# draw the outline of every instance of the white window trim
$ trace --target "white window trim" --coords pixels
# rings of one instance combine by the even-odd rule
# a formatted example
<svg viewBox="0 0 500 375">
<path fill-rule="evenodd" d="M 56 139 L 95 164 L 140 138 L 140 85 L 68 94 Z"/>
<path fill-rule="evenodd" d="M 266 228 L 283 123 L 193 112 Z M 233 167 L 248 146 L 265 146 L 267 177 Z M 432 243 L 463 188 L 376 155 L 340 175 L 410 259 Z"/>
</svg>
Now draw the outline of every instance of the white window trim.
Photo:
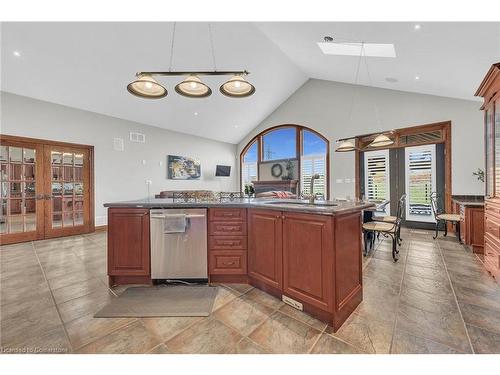
<svg viewBox="0 0 500 375">
<path fill-rule="evenodd" d="M 405 149 L 405 189 L 407 196 L 405 209 L 406 213 L 405 219 L 408 221 L 423 222 L 435 222 L 435 218 L 431 208 L 431 215 L 427 217 L 416 215 L 410 214 L 410 203 L 409 176 L 409 172 L 408 168 L 409 164 L 409 158 L 410 152 L 415 151 L 425 151 L 429 150 L 431 153 L 431 157 L 432 161 L 431 166 L 431 192 L 436 190 L 436 144 L 430 144 L 430 145 L 407 147 Z"/>
</svg>

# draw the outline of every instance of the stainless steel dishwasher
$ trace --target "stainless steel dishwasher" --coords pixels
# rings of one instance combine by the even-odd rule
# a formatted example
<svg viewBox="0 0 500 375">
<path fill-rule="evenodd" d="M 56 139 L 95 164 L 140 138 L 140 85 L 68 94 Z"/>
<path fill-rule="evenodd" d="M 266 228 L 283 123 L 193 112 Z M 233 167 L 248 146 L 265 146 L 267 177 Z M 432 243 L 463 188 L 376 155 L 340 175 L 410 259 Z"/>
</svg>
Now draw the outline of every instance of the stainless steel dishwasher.
<svg viewBox="0 0 500 375">
<path fill-rule="evenodd" d="M 151 279 L 198 281 L 208 280 L 207 253 L 207 209 L 150 209 L 151 262 Z"/>
</svg>

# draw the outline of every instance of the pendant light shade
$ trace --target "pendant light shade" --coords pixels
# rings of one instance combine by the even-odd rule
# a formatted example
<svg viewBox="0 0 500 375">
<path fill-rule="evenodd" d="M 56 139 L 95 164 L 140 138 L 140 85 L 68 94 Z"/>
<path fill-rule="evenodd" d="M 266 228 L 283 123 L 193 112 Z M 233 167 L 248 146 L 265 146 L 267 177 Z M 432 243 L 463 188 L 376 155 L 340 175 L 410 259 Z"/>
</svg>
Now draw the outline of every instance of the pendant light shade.
<svg viewBox="0 0 500 375">
<path fill-rule="evenodd" d="M 335 151 L 338 152 L 348 152 L 353 151 L 355 150 L 355 146 L 352 142 L 351 140 L 345 140 L 340 143 L 340 144 L 336 149 Z"/>
<path fill-rule="evenodd" d="M 226 96 L 230 97 L 237 98 L 247 97 L 253 95 L 255 91 L 255 87 L 239 75 L 234 75 L 232 78 L 220 86 L 220 92 Z"/>
<path fill-rule="evenodd" d="M 127 85 L 127 90 L 132 94 L 139 97 L 152 99 L 156 99 L 165 97 L 168 93 L 166 89 L 155 80 L 155 79 L 148 75 L 141 74 L 134 81 Z"/>
<path fill-rule="evenodd" d="M 210 96 L 212 92 L 210 88 L 202 82 L 200 78 L 195 75 L 189 75 L 187 78 L 177 85 L 175 87 L 175 91 L 179 94 L 186 97 L 195 98 L 202 98 Z"/>
<path fill-rule="evenodd" d="M 369 144 L 369 147 L 383 147 L 391 145 L 395 142 L 392 140 L 387 136 L 383 134 L 380 134 L 375 138 L 373 142 Z"/>
</svg>

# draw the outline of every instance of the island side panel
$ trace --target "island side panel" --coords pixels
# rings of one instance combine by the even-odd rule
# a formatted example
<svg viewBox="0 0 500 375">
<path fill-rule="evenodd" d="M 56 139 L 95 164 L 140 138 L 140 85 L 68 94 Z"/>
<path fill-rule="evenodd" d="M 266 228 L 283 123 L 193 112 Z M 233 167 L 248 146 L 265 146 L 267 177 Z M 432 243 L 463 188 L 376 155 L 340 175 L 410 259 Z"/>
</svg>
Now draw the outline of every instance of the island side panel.
<svg viewBox="0 0 500 375">
<path fill-rule="evenodd" d="M 328 312 L 332 310 L 332 294 L 333 282 L 331 268 L 333 260 L 333 247 L 332 216 L 316 215 L 285 212 L 283 218 L 283 294 Z"/>
<path fill-rule="evenodd" d="M 362 300 L 362 265 L 361 212 L 357 212 L 343 215 L 335 216 L 334 223 L 334 251 L 335 255 L 334 268 L 335 289 L 334 294 L 334 318 L 333 325 L 335 332 L 356 308 Z"/>
<path fill-rule="evenodd" d="M 151 284 L 150 259 L 150 232 L 149 209 L 141 208 L 108 208 L 108 274 L 110 286 L 126 284 Z"/>
</svg>

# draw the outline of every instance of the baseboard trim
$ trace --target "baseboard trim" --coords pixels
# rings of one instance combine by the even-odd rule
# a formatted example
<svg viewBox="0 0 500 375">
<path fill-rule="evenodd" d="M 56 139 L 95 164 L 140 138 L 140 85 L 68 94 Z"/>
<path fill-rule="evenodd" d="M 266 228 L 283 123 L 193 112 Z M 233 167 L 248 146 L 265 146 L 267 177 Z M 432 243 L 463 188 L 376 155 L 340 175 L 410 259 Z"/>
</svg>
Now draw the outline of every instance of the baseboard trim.
<svg viewBox="0 0 500 375">
<path fill-rule="evenodd" d="M 103 225 L 99 226 L 95 226 L 95 232 L 102 232 L 107 231 L 107 225 Z"/>
</svg>

